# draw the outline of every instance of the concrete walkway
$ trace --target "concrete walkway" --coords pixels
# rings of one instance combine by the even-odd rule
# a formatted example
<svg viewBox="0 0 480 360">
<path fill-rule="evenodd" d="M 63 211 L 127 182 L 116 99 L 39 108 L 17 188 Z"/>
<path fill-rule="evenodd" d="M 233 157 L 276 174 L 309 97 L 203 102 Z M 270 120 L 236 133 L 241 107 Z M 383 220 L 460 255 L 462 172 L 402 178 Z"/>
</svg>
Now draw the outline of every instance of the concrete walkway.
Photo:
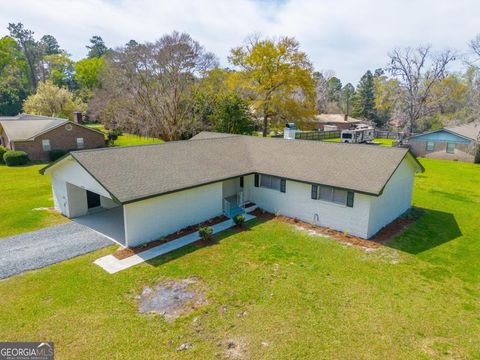
<svg viewBox="0 0 480 360">
<path fill-rule="evenodd" d="M 32 232 L 6 238 L 0 239 L 0 280 L 26 271 L 40 268 L 91 252 L 104 247 L 113 245 L 110 240 L 85 226 L 72 222 L 65 224 L 51 227 Z"/>
<path fill-rule="evenodd" d="M 121 260 L 118 259 L 112 255 L 108 255 L 98 259 L 94 263 L 101 267 L 106 271 L 112 274 L 121 271 L 159 256 L 163 255 L 200 240 L 200 236 L 197 230 L 197 232 L 189 234 L 142 252 Z M 214 234 L 218 233 L 234 226 L 236 224 L 230 219 L 212 226 Z M 245 222 L 255 218 L 256 217 L 250 214 L 245 214 Z"/>
</svg>

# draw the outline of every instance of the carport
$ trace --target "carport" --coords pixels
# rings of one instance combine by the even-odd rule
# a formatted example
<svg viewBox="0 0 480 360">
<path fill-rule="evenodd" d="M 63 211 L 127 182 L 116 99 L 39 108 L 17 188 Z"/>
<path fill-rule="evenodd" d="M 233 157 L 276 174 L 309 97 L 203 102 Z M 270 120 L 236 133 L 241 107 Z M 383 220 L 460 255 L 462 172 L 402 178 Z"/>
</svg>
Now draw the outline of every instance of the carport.
<svg viewBox="0 0 480 360">
<path fill-rule="evenodd" d="M 45 170 L 48 172 L 55 170 L 52 174 L 52 185 L 55 208 L 68 218 L 77 223 L 88 227 L 111 240 L 123 246 L 126 246 L 126 241 L 124 219 L 124 208 L 99 182 L 76 161 L 72 157 L 67 157 L 62 161 Z"/>
<path fill-rule="evenodd" d="M 123 206 L 119 206 L 109 209 L 101 209 L 98 211 L 94 211 L 86 215 L 71 219 L 75 222 L 86 226 L 100 234 L 121 245 L 126 247 L 125 232 L 124 221 Z"/>
</svg>

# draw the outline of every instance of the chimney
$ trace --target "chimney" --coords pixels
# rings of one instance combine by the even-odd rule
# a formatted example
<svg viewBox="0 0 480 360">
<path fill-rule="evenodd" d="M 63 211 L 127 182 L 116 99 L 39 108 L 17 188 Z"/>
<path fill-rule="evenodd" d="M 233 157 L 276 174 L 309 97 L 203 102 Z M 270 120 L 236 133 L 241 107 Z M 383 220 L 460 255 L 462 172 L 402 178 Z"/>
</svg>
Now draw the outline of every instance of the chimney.
<svg viewBox="0 0 480 360">
<path fill-rule="evenodd" d="M 294 123 L 288 123 L 285 125 L 284 132 L 284 139 L 295 139 L 296 137 L 296 127 Z"/>
<path fill-rule="evenodd" d="M 348 114 L 344 114 L 344 121 L 347 122 L 348 122 Z"/>
<path fill-rule="evenodd" d="M 81 124 L 83 123 L 83 119 L 82 114 L 81 112 L 73 112 L 73 122 L 78 123 L 76 124 Z"/>
</svg>

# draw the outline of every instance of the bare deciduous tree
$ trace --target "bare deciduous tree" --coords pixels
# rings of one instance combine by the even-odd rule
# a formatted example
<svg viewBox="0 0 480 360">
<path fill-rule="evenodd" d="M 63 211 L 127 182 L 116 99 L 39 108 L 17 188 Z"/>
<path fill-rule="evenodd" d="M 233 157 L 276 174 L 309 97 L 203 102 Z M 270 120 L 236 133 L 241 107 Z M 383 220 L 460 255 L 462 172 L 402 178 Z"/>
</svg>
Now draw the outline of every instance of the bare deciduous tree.
<svg viewBox="0 0 480 360">
<path fill-rule="evenodd" d="M 469 67 L 466 73 L 467 77 L 468 87 L 468 106 L 472 111 L 472 118 L 477 120 L 480 115 L 480 34 L 473 39 L 469 42 L 469 46 L 473 52 L 474 58 L 472 61 L 467 61 Z M 479 145 L 478 154 L 479 160 L 480 162 L 480 147 Z M 480 132 L 477 139 L 480 143 Z"/>
<path fill-rule="evenodd" d="M 160 137 L 166 140 L 178 140 L 187 133 L 191 132 L 195 122 L 192 106 L 193 85 L 206 71 L 216 66 L 216 59 L 214 55 L 205 51 L 203 47 L 186 33 L 173 32 L 172 34 L 166 35 L 154 43 L 139 44 L 119 49 L 109 55 L 105 69 L 101 75 L 102 83 L 102 88 L 95 96 L 96 100 L 91 105 L 95 108 L 101 107 L 101 117 L 108 125 L 115 126 L 137 134 Z"/>
<path fill-rule="evenodd" d="M 316 72 L 313 74 L 315 82 L 315 91 L 316 99 L 315 103 L 316 111 L 321 114 L 322 113 L 327 113 L 329 105 L 330 95 L 329 81 L 334 75 L 333 71 L 326 71 Z"/>
<path fill-rule="evenodd" d="M 479 59 L 480 57 L 480 34 L 478 34 L 474 39 L 469 42 L 469 46 L 474 53 Z"/>
<path fill-rule="evenodd" d="M 447 65 L 455 59 L 455 53 L 449 50 L 434 54 L 431 50 L 431 46 L 422 46 L 415 49 L 410 48 L 400 49 L 395 49 L 389 54 L 390 62 L 386 70 L 397 79 L 402 89 L 400 100 L 407 119 L 409 132 L 413 132 L 417 124 L 418 119 L 425 114 L 427 101 L 431 93 L 432 86 L 445 77 Z"/>
</svg>

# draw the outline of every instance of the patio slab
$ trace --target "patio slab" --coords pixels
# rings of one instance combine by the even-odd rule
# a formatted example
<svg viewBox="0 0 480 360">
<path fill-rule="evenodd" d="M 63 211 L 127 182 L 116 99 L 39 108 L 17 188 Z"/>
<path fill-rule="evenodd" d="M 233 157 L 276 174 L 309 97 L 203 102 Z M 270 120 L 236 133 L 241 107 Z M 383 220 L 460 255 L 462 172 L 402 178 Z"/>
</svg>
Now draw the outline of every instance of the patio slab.
<svg viewBox="0 0 480 360">
<path fill-rule="evenodd" d="M 97 212 L 72 219 L 72 221 L 85 226 L 115 242 L 125 247 L 125 241 L 123 209 L 122 205 L 114 208 Z"/>
<path fill-rule="evenodd" d="M 166 243 L 121 260 L 118 259 L 112 255 L 108 255 L 98 259 L 94 263 L 102 268 L 109 273 L 113 274 L 159 256 L 163 255 L 200 240 L 200 235 L 197 231 Z M 221 232 L 235 226 L 234 221 L 230 219 L 212 226 L 214 234 Z M 255 218 L 256 217 L 250 214 L 245 214 L 245 222 Z"/>
</svg>

